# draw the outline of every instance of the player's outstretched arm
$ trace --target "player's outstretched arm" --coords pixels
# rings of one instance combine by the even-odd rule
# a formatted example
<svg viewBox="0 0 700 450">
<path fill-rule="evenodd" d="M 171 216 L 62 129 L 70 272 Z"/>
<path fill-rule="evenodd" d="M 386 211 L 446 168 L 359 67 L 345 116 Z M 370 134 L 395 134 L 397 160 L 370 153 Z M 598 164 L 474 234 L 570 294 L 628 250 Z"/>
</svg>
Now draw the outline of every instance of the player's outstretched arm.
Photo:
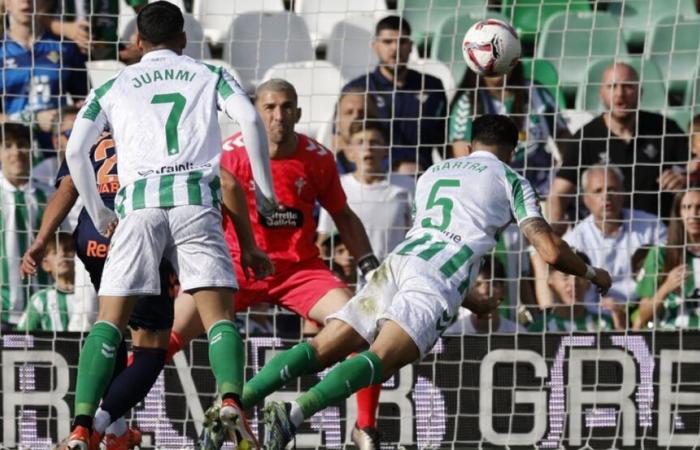
<svg viewBox="0 0 700 450">
<path fill-rule="evenodd" d="M 371 245 L 364 226 L 359 218 L 346 203 L 344 207 L 337 212 L 330 214 L 333 220 L 343 241 L 351 254 L 355 259 L 363 275 L 367 275 L 367 273 L 379 266 L 379 261 L 372 251 Z"/>
<path fill-rule="evenodd" d="M 273 214 L 277 209 L 277 201 L 273 187 L 267 136 L 263 123 L 253 105 L 244 93 L 235 93 L 227 98 L 224 107 L 225 112 L 233 119 L 239 123 L 251 165 L 252 172 L 256 187 L 256 202 L 257 208 L 262 214 L 267 216 Z"/>
<path fill-rule="evenodd" d="M 106 236 L 110 236 L 117 218 L 115 213 L 104 205 L 97 189 L 96 177 L 89 156 L 89 150 L 103 130 L 106 123 L 106 119 L 103 112 L 94 113 L 96 107 L 99 112 L 100 105 L 94 106 L 96 101 L 92 93 L 90 98 L 79 112 L 74 125 L 66 150 L 66 160 L 76 189 L 82 199 L 86 209 L 96 228 L 100 233 Z"/>
<path fill-rule="evenodd" d="M 23 256 L 20 271 L 23 278 L 29 275 L 34 276 L 37 274 L 37 266 L 43 257 L 46 246 L 50 239 L 54 239 L 54 234 L 60 225 L 64 220 L 74 205 L 78 197 L 78 194 L 69 175 L 62 178 L 58 188 L 51 197 L 48 202 L 45 209 L 40 227 L 35 239 L 30 247 Z"/>
<path fill-rule="evenodd" d="M 244 273 L 248 276 L 248 269 L 252 270 L 257 280 L 274 273 L 274 266 L 265 252 L 257 246 L 249 216 L 249 211 L 247 206 L 245 193 L 233 174 L 221 167 L 220 174 L 224 207 L 224 213 L 228 215 L 232 221 L 236 232 L 241 250 L 241 261 Z"/>
<path fill-rule="evenodd" d="M 534 217 L 525 220 L 521 223 L 520 228 L 527 239 L 535 248 L 544 261 L 558 270 L 566 273 L 586 278 L 597 285 L 601 294 L 606 294 L 612 283 L 609 273 L 603 269 L 591 267 L 575 254 L 566 242 L 558 236 L 544 219 L 538 217 Z"/>
</svg>

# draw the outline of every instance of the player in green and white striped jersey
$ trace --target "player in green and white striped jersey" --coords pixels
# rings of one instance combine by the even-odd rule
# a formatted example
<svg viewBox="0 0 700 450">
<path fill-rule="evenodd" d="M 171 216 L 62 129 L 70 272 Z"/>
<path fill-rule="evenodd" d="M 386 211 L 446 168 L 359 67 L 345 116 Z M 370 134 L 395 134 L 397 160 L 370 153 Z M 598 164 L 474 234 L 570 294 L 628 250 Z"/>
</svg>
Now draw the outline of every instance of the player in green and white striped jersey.
<svg viewBox="0 0 700 450">
<path fill-rule="evenodd" d="M 556 303 L 553 307 L 546 309 L 541 316 L 529 327 L 528 331 L 533 332 L 551 331 L 556 332 L 586 332 L 609 331 L 616 329 L 613 320 L 610 316 L 601 315 L 587 309 L 584 301 L 590 287 L 590 281 L 584 278 L 576 277 L 557 270 L 550 270 L 548 283 Z M 589 265 L 590 261 L 587 255 L 577 251 L 577 255 Z"/>
<path fill-rule="evenodd" d="M 22 256 L 33 240 L 35 231 L 39 228 L 48 193 L 30 180 L 30 156 L 31 140 L 29 128 L 21 124 L 6 123 L 0 126 L 0 135 L 2 139 L 0 147 L 0 164 L 2 171 L 0 178 L 0 293 L 1 305 L 0 320 L 3 330 L 13 328 L 18 322 L 26 306 L 27 299 L 42 286 L 47 286 L 49 282 L 48 275 L 40 270 L 38 277 L 22 280 L 20 273 L 20 265 Z"/>
<path fill-rule="evenodd" d="M 269 372 L 282 369 L 279 375 L 286 382 L 300 375 L 318 371 L 336 362 L 338 355 L 359 351 L 369 343 L 370 349 L 340 363 L 307 393 L 290 403 L 272 403 L 265 411 L 266 449 L 284 449 L 302 422 L 316 412 L 349 396 L 357 390 L 386 380 L 401 368 L 428 353 L 439 337 L 456 317 L 462 304 L 479 313 L 494 309 L 495 305 L 473 300 L 468 294 L 477 277 L 481 258 L 495 247 L 497 231 L 515 220 L 529 241 L 549 264 L 565 272 L 587 277 L 606 292 L 611 283 L 608 272 L 588 266 L 551 229 L 540 213 L 533 190 L 528 181 L 514 172 L 508 165 L 518 141 L 518 129 L 508 117 L 496 115 L 484 115 L 473 122 L 471 151 L 469 156 L 445 161 L 429 168 L 418 180 L 415 197 L 416 214 L 414 223 L 406 238 L 368 279 L 367 285 L 337 313 L 330 315 L 323 330 L 310 341 L 310 352 L 302 352 L 292 349 L 273 358 L 250 382 L 275 375 Z"/>
<path fill-rule="evenodd" d="M 633 324 L 634 329 L 644 328 L 651 322 L 665 329 L 700 329 L 700 190 L 696 189 L 676 194 L 672 209 L 672 216 L 668 231 L 667 245 L 653 248 L 647 254 L 635 293 L 641 298 L 638 312 Z"/>
<path fill-rule="evenodd" d="M 66 160 L 75 186 L 96 229 L 108 237 L 114 230 L 100 288 L 100 312 L 80 355 L 75 400 L 75 420 L 66 447 L 73 450 L 88 450 L 91 440 L 105 430 L 93 429 L 93 416 L 114 368 L 115 354 L 137 296 L 160 294 L 161 290 L 158 268 L 162 259 L 166 257 L 177 271 L 182 291 L 192 295 L 209 339 L 209 359 L 223 400 L 219 415 L 230 436 L 253 447 L 257 442 L 239 405 L 243 385 L 245 352 L 242 340 L 233 321 L 234 311 L 231 299 L 238 286 L 221 224 L 219 165 L 221 153 L 221 136 L 217 118 L 218 110 L 223 110 L 241 126 L 258 194 L 256 205 L 262 214 L 272 214 L 276 209 L 265 128 L 249 98 L 228 72 L 181 55 L 187 40 L 183 30 L 184 19 L 179 7 L 165 1 L 156 1 L 145 6 L 137 16 L 137 46 L 145 53 L 140 62 L 127 67 L 106 83 L 91 92 L 75 123 L 66 151 Z M 104 205 L 96 188 L 96 179 L 88 151 L 106 126 L 110 126 L 119 158 L 118 179 L 121 186 L 115 200 L 115 213 Z"/>
<path fill-rule="evenodd" d="M 82 308 L 77 308 L 77 300 L 74 293 L 75 262 L 74 264 L 75 250 L 72 236 L 66 233 L 58 233 L 55 238 L 49 241 L 46 248 L 46 254 L 42 262 L 42 267 L 46 272 L 51 273 L 54 280 L 54 286 L 40 291 L 34 294 L 28 303 L 27 308 L 22 316 L 18 325 L 18 330 L 35 331 L 39 330 L 48 331 L 68 331 L 71 320 L 78 314 L 82 314 Z"/>
</svg>

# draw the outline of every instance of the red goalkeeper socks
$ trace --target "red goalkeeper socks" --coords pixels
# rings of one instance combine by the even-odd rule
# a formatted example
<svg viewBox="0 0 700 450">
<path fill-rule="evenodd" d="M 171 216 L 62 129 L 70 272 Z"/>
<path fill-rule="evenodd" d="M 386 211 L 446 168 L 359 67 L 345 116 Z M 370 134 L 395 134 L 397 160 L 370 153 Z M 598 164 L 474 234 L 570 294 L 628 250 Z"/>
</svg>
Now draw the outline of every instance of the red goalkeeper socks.
<svg viewBox="0 0 700 450">
<path fill-rule="evenodd" d="M 377 410 L 379 402 L 379 398 L 382 385 L 381 384 L 377 384 L 361 389 L 356 393 L 358 410 L 357 421 L 356 421 L 358 429 L 369 428 L 376 428 L 376 420 Z"/>
</svg>

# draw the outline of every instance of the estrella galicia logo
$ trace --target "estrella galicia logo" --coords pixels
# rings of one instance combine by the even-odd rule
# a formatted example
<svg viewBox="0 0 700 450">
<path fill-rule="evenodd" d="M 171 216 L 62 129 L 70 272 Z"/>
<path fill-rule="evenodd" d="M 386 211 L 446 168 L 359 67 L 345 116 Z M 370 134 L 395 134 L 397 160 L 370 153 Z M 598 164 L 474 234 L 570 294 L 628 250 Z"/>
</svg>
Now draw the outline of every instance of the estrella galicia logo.
<svg viewBox="0 0 700 450">
<path fill-rule="evenodd" d="M 288 207 L 284 207 L 284 209 L 280 211 L 276 211 L 273 215 L 266 217 L 259 213 L 258 214 L 258 220 L 261 225 L 266 228 L 302 228 L 304 221 L 304 216 L 302 211 L 298 209 Z"/>
</svg>

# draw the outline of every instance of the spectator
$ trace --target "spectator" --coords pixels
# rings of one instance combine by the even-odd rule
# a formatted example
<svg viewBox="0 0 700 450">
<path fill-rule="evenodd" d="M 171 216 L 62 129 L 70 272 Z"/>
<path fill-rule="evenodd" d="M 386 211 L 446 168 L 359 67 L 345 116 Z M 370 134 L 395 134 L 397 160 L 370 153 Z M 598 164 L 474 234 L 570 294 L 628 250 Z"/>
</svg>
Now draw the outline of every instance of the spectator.
<svg viewBox="0 0 700 450">
<path fill-rule="evenodd" d="M 75 249 L 72 236 L 67 233 L 57 233 L 54 239 L 49 240 L 47 245 L 46 254 L 41 264 L 44 271 L 50 274 L 54 282 L 53 286 L 39 291 L 32 296 L 22 317 L 17 328 L 21 330 L 32 331 L 68 331 L 71 320 L 75 315 L 82 314 L 82 308 L 76 308 L 78 302 L 74 294 L 74 265 Z"/>
<path fill-rule="evenodd" d="M 74 41 L 83 53 L 89 54 L 91 60 L 115 59 L 119 46 L 118 25 L 120 10 L 118 1 L 104 1 L 96 2 L 89 0 L 64 0 L 55 3 L 51 16 L 48 16 L 44 22 L 48 29 L 54 34 L 65 38 Z M 132 7 L 136 13 L 147 4 L 149 0 L 126 0 L 125 3 Z"/>
<path fill-rule="evenodd" d="M 641 211 L 624 208 L 625 199 L 624 190 L 624 180 L 621 170 L 615 167 L 595 166 L 584 171 L 581 177 L 584 204 L 590 212 L 589 216 L 578 224 L 563 237 L 572 246 L 590 256 L 594 266 L 604 268 L 611 273 L 613 284 L 606 297 L 602 298 L 600 305 L 607 316 L 616 310 L 618 314 L 627 309 L 628 302 L 636 300 L 634 270 L 631 266 L 631 257 L 639 249 L 650 244 L 658 245 L 666 240 L 666 229 L 657 216 Z M 546 279 L 546 268 L 542 271 L 543 263 L 537 255 L 532 255 L 533 266 L 537 268 L 536 280 Z M 538 297 L 541 306 L 549 306 L 550 302 Z M 537 292 L 543 292 L 541 286 Z"/>
<path fill-rule="evenodd" d="M 29 122 L 36 126 L 39 132 L 37 137 L 40 149 L 52 149 L 51 131 L 57 110 L 67 104 L 67 94 L 71 95 L 74 102 L 87 95 L 87 78 L 84 57 L 74 43 L 65 42 L 44 28 L 41 15 L 49 12 L 52 4 L 51 0 L 5 0 L 9 20 L 9 24 L 0 48 L 0 60 L 3 70 L 0 74 L 0 92 L 5 100 L 0 107 L 4 119 Z"/>
<path fill-rule="evenodd" d="M 630 65 L 618 63 L 608 67 L 603 75 L 600 97 L 607 110 L 578 131 L 570 142 L 561 146 L 563 163 L 554 180 L 549 198 L 549 219 L 563 232 L 562 221 L 570 199 L 579 184 L 579 175 L 581 171 L 598 164 L 604 164 L 618 167 L 624 175 L 624 191 L 632 194 L 631 201 L 627 206 L 631 209 L 640 210 L 667 218 L 669 214 L 672 195 L 660 193 L 680 189 L 685 186 L 686 178 L 682 173 L 688 158 L 687 140 L 678 126 L 672 121 L 656 113 L 638 110 L 640 89 L 638 74 Z"/>
<path fill-rule="evenodd" d="M 634 329 L 645 328 L 650 321 L 658 323 L 662 328 L 700 329 L 700 280 L 695 280 L 700 272 L 700 190 L 691 190 L 676 194 L 672 207 L 672 216 L 669 227 L 667 244 L 652 248 L 647 255 L 641 277 L 636 289 L 637 295 L 641 298 L 638 313 L 633 322 Z"/>
<path fill-rule="evenodd" d="M 47 196 L 45 192 L 30 182 L 30 152 L 31 144 L 29 128 L 23 125 L 11 123 L 6 123 L 0 126 L 1 143 L 0 162 L 2 173 L 0 177 L 0 240 L 0 298 L 1 302 L 0 321 L 3 330 L 7 330 L 18 323 L 20 316 L 24 312 L 27 292 L 35 292 L 37 284 L 48 285 L 48 277 L 42 271 L 37 279 L 23 281 L 20 276 L 20 266 L 21 258 L 34 236 L 34 231 L 39 228 Z"/>
<path fill-rule="evenodd" d="M 500 333 L 514 333 L 525 329 L 508 318 L 510 314 L 506 292 L 505 271 L 502 265 L 490 255 L 484 258 L 475 284 L 471 292 L 471 296 L 480 303 L 484 303 L 491 298 L 497 299 L 500 303 L 498 314 L 489 313 L 484 315 L 476 315 L 466 308 L 461 308 L 455 322 L 444 333 L 448 335 Z"/>
<path fill-rule="evenodd" d="M 73 124 L 80 109 L 75 106 L 66 106 L 60 110 L 55 117 L 56 121 L 52 130 L 52 144 L 56 151 L 56 157 L 47 158 L 41 161 L 31 169 L 32 178 L 43 184 L 49 185 L 53 185 L 57 174 L 65 155 L 65 149 L 72 130 Z"/>
<path fill-rule="evenodd" d="M 339 178 L 351 209 L 360 219 L 368 235 L 374 254 L 381 260 L 403 240 L 412 223 L 411 214 L 413 192 L 415 188 L 412 180 L 402 176 L 387 177 L 383 165 L 388 153 L 387 141 L 381 123 L 374 121 L 364 123 L 356 122 L 350 125 L 350 141 L 348 157 L 358 167 L 355 171 Z M 321 210 L 317 231 L 321 241 L 334 232 L 335 227 L 331 217 L 326 210 Z"/>
<path fill-rule="evenodd" d="M 354 87 L 356 88 L 349 88 L 340 95 L 336 109 L 334 131 L 329 147 L 335 152 L 338 166 L 338 170 L 341 175 L 355 171 L 355 165 L 348 159 L 346 151 L 350 143 L 350 126 L 357 121 L 361 122 L 368 119 L 379 119 L 379 113 L 373 97 L 365 94 L 365 88 Z"/>
<path fill-rule="evenodd" d="M 615 323 L 611 317 L 597 314 L 589 311 L 584 304 L 586 295 L 592 283 L 584 278 L 566 274 L 552 268 L 548 281 L 549 285 L 552 290 L 555 301 L 553 307 L 545 309 L 542 314 L 530 327 L 528 331 L 533 332 L 553 331 L 558 332 L 585 331 L 607 331 L 616 329 Z M 587 264 L 591 263 L 589 258 L 582 252 L 576 251 L 577 255 Z M 624 317 L 621 322 L 624 323 Z"/>
<path fill-rule="evenodd" d="M 688 179 L 690 186 L 697 186 L 700 182 L 700 113 L 693 118 L 693 119 L 690 125 L 690 144 L 691 160 L 688 164 Z"/>
<path fill-rule="evenodd" d="M 553 153 L 554 139 L 571 137 L 566 124 L 557 114 L 557 103 L 548 90 L 525 78 L 523 66 L 520 61 L 508 76 L 480 77 L 470 70 L 466 70 L 459 87 L 459 92 L 453 100 L 450 108 L 449 129 L 448 139 L 455 157 L 466 156 L 471 138 L 471 124 L 473 117 L 483 114 L 502 114 L 511 116 L 520 131 L 520 141 L 511 165 L 523 174 L 529 180 L 540 196 L 546 196 L 549 191 L 554 163 Z"/>
<path fill-rule="evenodd" d="M 323 257 L 329 259 L 331 268 L 334 274 L 344 282 L 350 286 L 355 286 L 357 282 L 357 265 L 349 250 L 343 241 L 340 233 L 336 233 L 327 237 L 321 243 Z"/>
<path fill-rule="evenodd" d="M 410 166 L 419 167 L 424 170 L 432 164 L 432 147 L 445 145 L 445 119 L 447 103 L 442 82 L 437 78 L 408 69 L 406 65 L 414 43 L 410 40 L 411 28 L 407 21 L 397 16 L 389 16 L 377 22 L 373 48 L 379 60 L 379 64 L 374 71 L 353 80 L 346 85 L 343 91 L 358 88 L 374 97 L 381 118 L 386 120 L 385 127 L 390 138 L 391 152 L 391 166 L 396 170 L 405 160 Z"/>
</svg>

